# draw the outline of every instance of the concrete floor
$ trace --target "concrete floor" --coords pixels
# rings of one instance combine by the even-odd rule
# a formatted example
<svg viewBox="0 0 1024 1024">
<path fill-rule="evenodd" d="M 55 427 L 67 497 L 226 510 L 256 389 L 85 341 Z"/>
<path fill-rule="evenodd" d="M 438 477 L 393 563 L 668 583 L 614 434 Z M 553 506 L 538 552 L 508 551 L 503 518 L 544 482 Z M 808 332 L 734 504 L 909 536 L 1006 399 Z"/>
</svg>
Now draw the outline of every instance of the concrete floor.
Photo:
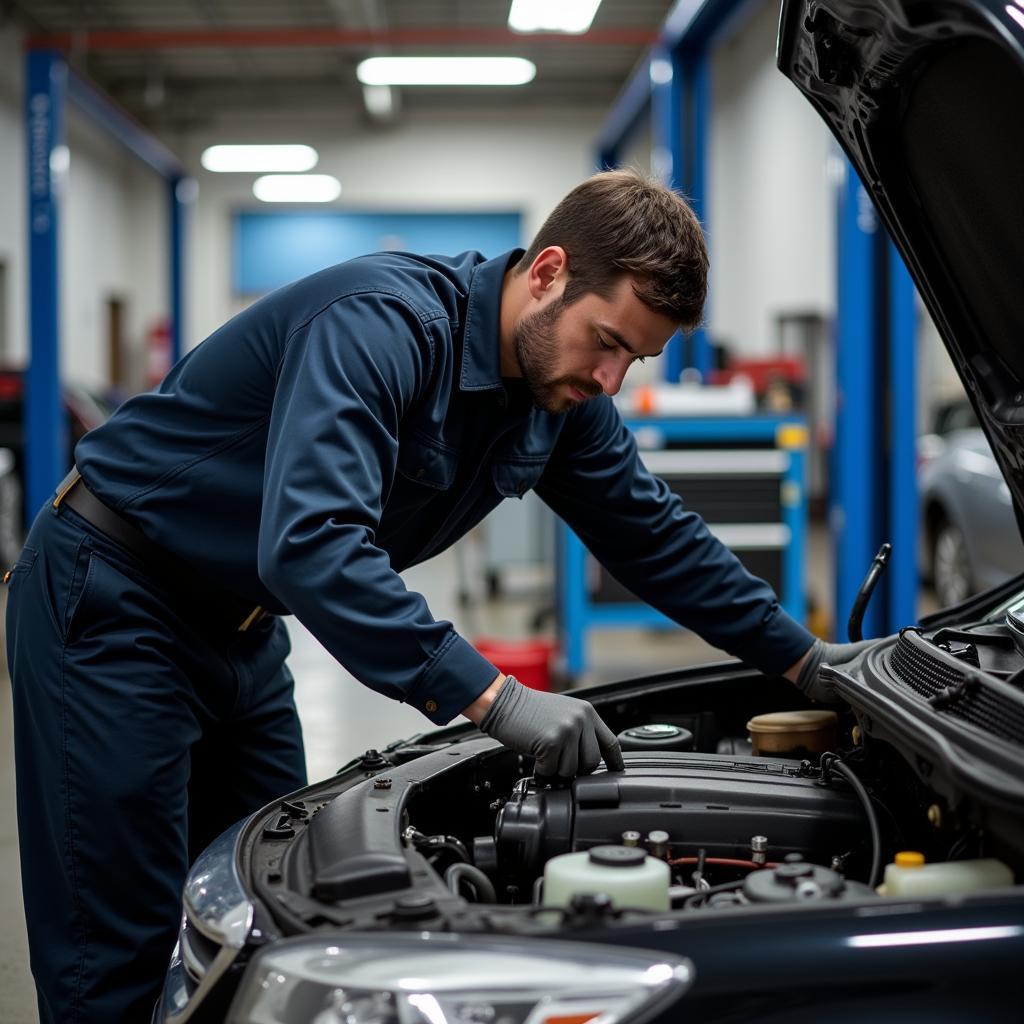
<svg viewBox="0 0 1024 1024">
<path fill-rule="evenodd" d="M 360 751 L 430 727 L 430 723 L 415 710 L 380 697 L 359 684 L 335 662 L 301 626 L 289 619 L 294 650 L 289 662 L 296 680 L 296 698 L 304 729 L 310 780 L 326 777 Z M 5 671 L 0 682 L 0 919 L 7 925 L 0 929 L 0 1021 L 4 1024 L 36 1024 L 35 994 L 28 967 L 17 851 L 14 797 L 14 773 L 10 689 Z M 474 601 L 467 612 L 457 603 L 458 564 L 451 551 L 404 574 L 408 587 L 425 595 L 436 618 L 449 618 L 466 637 L 484 634 L 510 639 L 527 636 L 532 615 L 545 596 L 543 588 L 501 601 Z M 594 634 L 589 645 L 593 679 L 624 678 L 650 671 L 713 659 L 721 654 L 691 634 L 629 630 Z M 811 590 L 827 613 L 831 559 L 826 537 L 819 531 L 811 531 L 810 564 L 812 568 Z"/>
</svg>

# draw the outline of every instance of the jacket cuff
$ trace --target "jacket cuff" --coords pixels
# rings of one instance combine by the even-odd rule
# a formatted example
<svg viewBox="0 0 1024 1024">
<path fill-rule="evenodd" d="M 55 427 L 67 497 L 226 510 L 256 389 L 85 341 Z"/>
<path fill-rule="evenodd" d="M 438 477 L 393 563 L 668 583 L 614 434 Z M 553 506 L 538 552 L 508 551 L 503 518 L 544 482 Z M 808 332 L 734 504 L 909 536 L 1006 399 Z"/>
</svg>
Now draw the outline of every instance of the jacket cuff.
<svg viewBox="0 0 1024 1024">
<path fill-rule="evenodd" d="M 768 620 L 756 644 L 739 653 L 741 657 L 767 674 L 782 674 L 799 660 L 811 647 L 816 637 L 778 605 Z"/>
<path fill-rule="evenodd" d="M 418 709 L 436 725 L 446 725 L 479 697 L 500 674 L 500 670 L 485 658 L 470 644 L 453 630 L 429 664 L 422 676 L 404 698 L 404 702 Z"/>
</svg>

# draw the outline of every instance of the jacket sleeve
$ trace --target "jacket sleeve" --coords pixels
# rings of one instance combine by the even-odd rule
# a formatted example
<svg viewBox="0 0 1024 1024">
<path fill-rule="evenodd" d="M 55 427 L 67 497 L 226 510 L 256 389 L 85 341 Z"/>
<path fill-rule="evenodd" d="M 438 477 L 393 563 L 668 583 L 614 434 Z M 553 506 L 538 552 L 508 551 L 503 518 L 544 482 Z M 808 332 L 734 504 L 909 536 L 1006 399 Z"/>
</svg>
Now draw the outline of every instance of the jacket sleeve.
<svg viewBox="0 0 1024 1024">
<path fill-rule="evenodd" d="M 642 465 L 634 439 L 608 397 L 588 401 L 571 413 L 536 490 L 540 497 L 567 522 L 610 573 L 640 598 L 715 645 L 767 672 L 780 673 L 796 662 L 813 643 L 814 637 L 782 609 L 772 587 L 745 569 L 734 554 L 712 535 L 699 515 L 685 508 L 680 497 Z"/>
<path fill-rule="evenodd" d="M 401 419 L 428 386 L 435 368 L 431 329 L 401 297 L 374 292 L 338 299 L 289 338 L 278 376 L 268 438 L 258 556 L 260 578 L 341 664 L 364 684 L 385 695 L 415 705 L 435 723 L 445 724 L 473 701 L 499 673 L 445 621 L 435 621 L 422 595 L 409 591 L 374 538 L 395 473 Z"/>
</svg>

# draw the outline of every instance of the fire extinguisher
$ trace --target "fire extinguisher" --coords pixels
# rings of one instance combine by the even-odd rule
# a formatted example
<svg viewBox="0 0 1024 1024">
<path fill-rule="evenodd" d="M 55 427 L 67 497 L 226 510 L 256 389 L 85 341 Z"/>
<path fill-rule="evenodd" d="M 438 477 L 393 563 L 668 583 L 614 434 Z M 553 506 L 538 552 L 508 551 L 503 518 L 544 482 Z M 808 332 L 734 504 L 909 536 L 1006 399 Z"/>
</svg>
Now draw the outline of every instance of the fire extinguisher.
<svg viewBox="0 0 1024 1024">
<path fill-rule="evenodd" d="M 147 386 L 151 388 L 159 384 L 171 367 L 171 335 L 169 321 L 166 317 L 162 317 L 152 323 L 148 331 L 146 347 L 147 357 L 146 375 L 147 379 Z"/>
</svg>

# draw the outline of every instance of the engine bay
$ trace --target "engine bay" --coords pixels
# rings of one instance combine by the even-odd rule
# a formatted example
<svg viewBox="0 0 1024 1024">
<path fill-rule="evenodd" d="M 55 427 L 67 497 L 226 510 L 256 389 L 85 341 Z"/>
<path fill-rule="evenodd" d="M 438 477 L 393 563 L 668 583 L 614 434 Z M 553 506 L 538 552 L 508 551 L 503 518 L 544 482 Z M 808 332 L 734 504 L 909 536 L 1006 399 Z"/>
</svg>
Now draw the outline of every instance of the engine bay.
<svg viewBox="0 0 1024 1024">
<path fill-rule="evenodd" d="M 797 736 L 789 749 L 768 756 L 752 748 L 749 725 L 757 716 L 779 712 L 806 714 L 808 707 L 791 685 L 732 662 L 595 688 L 585 693 L 624 742 L 624 773 L 597 772 L 560 785 L 535 780 L 530 759 L 514 754 L 469 726 L 451 727 L 363 755 L 326 782 L 310 787 L 253 820 L 245 849 L 246 867 L 263 905 L 283 935 L 325 926 L 359 929 L 397 928 L 534 934 L 663 916 L 755 912 L 758 908 L 875 902 L 888 896 L 882 874 L 900 853 L 935 870 L 954 864 L 931 894 L 972 890 L 962 877 L 993 863 L 1008 886 L 1024 869 L 1024 648 L 1024 633 L 1006 613 L 966 628 L 909 629 L 871 652 L 851 674 L 835 679 L 841 697 L 827 749 L 807 750 Z M 668 894 L 653 909 L 601 891 L 604 883 L 590 882 L 556 905 L 550 899 L 554 867 L 574 857 L 572 869 L 592 873 L 657 861 Z"/>
</svg>

